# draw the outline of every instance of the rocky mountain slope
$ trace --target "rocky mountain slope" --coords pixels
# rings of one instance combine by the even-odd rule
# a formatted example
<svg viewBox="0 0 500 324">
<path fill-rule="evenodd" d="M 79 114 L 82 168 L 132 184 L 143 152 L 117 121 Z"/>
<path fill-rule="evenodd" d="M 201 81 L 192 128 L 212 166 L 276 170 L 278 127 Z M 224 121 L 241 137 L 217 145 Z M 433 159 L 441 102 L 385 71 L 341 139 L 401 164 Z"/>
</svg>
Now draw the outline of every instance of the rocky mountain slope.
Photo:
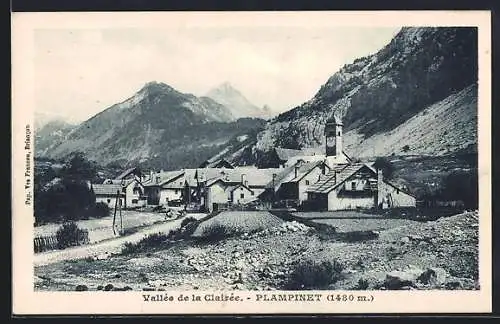
<svg viewBox="0 0 500 324">
<path fill-rule="evenodd" d="M 226 82 L 210 90 L 206 95 L 206 96 L 227 107 L 235 117 L 239 118 L 242 117 L 256 117 L 265 118 L 270 117 L 271 112 L 269 107 L 266 104 L 262 109 L 251 103 L 241 92 L 235 89 L 230 83 Z"/>
<path fill-rule="evenodd" d="M 44 123 L 43 121 L 39 124 L 36 123 L 37 116 L 35 114 L 35 152 L 37 156 L 44 155 L 46 151 L 52 144 L 56 142 L 60 142 L 64 137 L 76 127 L 76 125 L 68 123 L 64 121 L 60 120 L 51 120 Z"/>
<path fill-rule="evenodd" d="M 149 82 L 132 97 L 107 109 L 84 122 L 43 151 L 43 156 L 53 158 L 61 158 L 74 151 L 82 151 L 90 158 L 101 164 L 116 162 L 126 165 L 149 162 L 166 169 L 200 163 L 218 151 L 222 145 L 235 136 L 243 134 L 246 130 L 254 128 L 261 120 L 248 119 L 233 122 L 235 118 L 226 107 L 207 97 L 199 98 L 193 95 L 182 93 L 163 83 Z"/>
<path fill-rule="evenodd" d="M 389 44 L 373 55 L 357 59 L 351 64 L 346 65 L 332 76 L 319 90 L 312 99 L 272 119 L 258 136 L 256 143 L 247 149 L 243 155 L 239 152 L 228 152 L 226 159 L 256 164 L 263 153 L 275 147 L 293 148 L 322 147 L 325 121 L 335 112 L 344 120 L 344 140 L 347 153 L 355 157 L 398 154 L 427 154 L 438 155 L 474 148 L 477 142 L 477 30 L 473 28 L 426 28 L 402 28 Z"/>
</svg>

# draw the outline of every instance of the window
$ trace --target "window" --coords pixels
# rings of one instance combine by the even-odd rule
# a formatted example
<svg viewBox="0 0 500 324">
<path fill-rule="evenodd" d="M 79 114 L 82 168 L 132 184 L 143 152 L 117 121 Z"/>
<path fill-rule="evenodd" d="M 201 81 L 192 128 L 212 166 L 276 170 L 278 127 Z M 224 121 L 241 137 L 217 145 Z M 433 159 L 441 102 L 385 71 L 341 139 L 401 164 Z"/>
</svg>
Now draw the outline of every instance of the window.
<svg viewBox="0 0 500 324">
<path fill-rule="evenodd" d="M 397 194 L 399 194 L 399 189 L 397 189 Z"/>
<path fill-rule="evenodd" d="M 309 180 L 306 180 L 305 183 L 307 185 L 311 184 L 310 183 Z"/>
<path fill-rule="evenodd" d="M 356 182 L 353 181 L 351 184 L 351 188 L 352 190 L 356 190 Z"/>
<path fill-rule="evenodd" d="M 337 135 L 340 136 L 341 136 L 341 132 L 339 130 Z"/>
<path fill-rule="evenodd" d="M 175 189 L 174 193 L 177 194 L 178 194 L 178 189 Z"/>
<path fill-rule="evenodd" d="M 107 200 L 108 205 L 111 201 L 111 199 L 107 199 Z"/>
<path fill-rule="evenodd" d="M 252 190 L 251 195 L 254 196 L 254 192 Z"/>
<path fill-rule="evenodd" d="M 132 204 L 137 204 L 138 203 L 138 199 L 132 199 Z"/>
<path fill-rule="evenodd" d="M 241 193 L 240 196 L 241 199 L 245 198 L 244 197 L 244 193 Z"/>
</svg>

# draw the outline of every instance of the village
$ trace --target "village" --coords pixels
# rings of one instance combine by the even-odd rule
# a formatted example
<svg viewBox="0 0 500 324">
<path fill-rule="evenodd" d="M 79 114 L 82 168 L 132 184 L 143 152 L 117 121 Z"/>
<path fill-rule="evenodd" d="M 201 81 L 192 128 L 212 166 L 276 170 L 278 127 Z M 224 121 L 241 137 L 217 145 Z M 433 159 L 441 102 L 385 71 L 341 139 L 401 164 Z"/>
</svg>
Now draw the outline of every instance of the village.
<svg viewBox="0 0 500 324">
<path fill-rule="evenodd" d="M 411 217 L 426 212 L 419 209 L 417 198 L 404 186 L 396 185 L 394 177 L 389 180 L 376 162 L 361 162 L 343 152 L 343 122 L 333 115 L 325 126 L 325 146 L 323 151 L 310 149 L 298 150 L 274 148 L 274 167 L 234 166 L 225 159 L 210 159 L 197 168 L 169 171 L 141 170 L 137 167 L 129 168 L 114 178 L 98 183 L 86 182 L 96 203 L 106 205 L 112 215 L 99 219 L 78 221 L 79 226 L 89 226 L 83 239 L 62 250 L 39 249 L 35 255 L 35 290 L 100 290 L 115 291 L 130 290 L 159 291 L 167 289 L 267 290 L 328 289 L 478 289 L 477 264 L 477 211 L 439 210 L 436 218 L 419 220 Z M 48 224 L 34 229 L 54 228 L 55 224 Z"/>
<path fill-rule="evenodd" d="M 311 211 L 327 211 L 369 209 L 406 208 L 417 206 L 416 197 L 405 188 L 401 188 L 384 178 L 382 170 L 375 167 L 373 162 L 367 163 L 356 162 L 343 151 L 342 140 L 343 125 L 341 120 L 334 116 L 327 123 L 325 130 L 325 145 L 324 152 L 309 149 L 299 150 L 275 148 L 275 168 L 258 168 L 254 166 L 234 166 L 224 159 L 208 160 L 198 168 L 169 171 L 156 171 L 142 172 L 136 168 L 130 168 L 114 179 L 107 179 L 102 183 L 92 183 L 91 188 L 95 194 L 96 201 L 105 203 L 111 208 L 138 209 L 150 206 L 185 206 L 186 210 L 211 213 L 229 209 L 251 210 L 277 208 L 292 208 Z"/>
</svg>

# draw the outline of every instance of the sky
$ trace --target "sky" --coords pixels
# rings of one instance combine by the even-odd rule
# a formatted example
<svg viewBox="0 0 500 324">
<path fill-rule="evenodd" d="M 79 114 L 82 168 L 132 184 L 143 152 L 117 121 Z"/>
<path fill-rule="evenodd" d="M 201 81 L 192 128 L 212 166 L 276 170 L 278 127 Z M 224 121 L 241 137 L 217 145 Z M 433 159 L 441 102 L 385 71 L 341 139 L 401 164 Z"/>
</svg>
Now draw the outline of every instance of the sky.
<svg viewBox="0 0 500 324">
<path fill-rule="evenodd" d="M 40 29 L 35 32 L 34 44 L 35 48 L 35 113 L 62 118 L 71 122 L 81 122 L 114 104 L 126 100 L 150 81 L 164 82 L 181 92 L 202 96 L 212 88 L 227 81 L 258 106 L 269 105 L 272 110 L 277 113 L 291 109 L 312 98 L 322 85 L 345 64 L 349 64 L 357 58 L 372 54 L 384 47 L 399 30 L 399 28 L 381 27 L 269 27 L 250 26 L 230 27 L 185 27 L 162 29 L 129 28 L 111 29 Z"/>
</svg>

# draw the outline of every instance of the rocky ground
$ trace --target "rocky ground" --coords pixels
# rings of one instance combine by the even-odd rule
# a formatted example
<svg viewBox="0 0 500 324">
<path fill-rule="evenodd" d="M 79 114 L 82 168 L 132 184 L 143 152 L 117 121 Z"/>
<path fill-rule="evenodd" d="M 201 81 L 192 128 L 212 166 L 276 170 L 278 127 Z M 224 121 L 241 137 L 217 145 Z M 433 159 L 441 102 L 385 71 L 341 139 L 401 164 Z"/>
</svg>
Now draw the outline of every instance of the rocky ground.
<svg viewBox="0 0 500 324">
<path fill-rule="evenodd" d="M 294 221 L 283 222 L 278 225 L 253 233 L 245 233 L 213 243 L 203 243 L 198 240 L 181 240 L 164 242 L 159 247 L 140 252 L 124 255 L 113 255 L 105 260 L 86 259 L 60 262 L 35 268 L 35 290 L 216 290 L 267 290 L 284 289 L 297 265 L 309 260 L 316 262 L 337 260 L 343 266 L 338 280 L 320 289 L 478 289 L 478 212 L 470 212 L 440 219 L 436 221 L 410 224 L 376 231 L 354 233 L 350 236 L 339 236 L 323 233 L 318 229 Z"/>
</svg>

